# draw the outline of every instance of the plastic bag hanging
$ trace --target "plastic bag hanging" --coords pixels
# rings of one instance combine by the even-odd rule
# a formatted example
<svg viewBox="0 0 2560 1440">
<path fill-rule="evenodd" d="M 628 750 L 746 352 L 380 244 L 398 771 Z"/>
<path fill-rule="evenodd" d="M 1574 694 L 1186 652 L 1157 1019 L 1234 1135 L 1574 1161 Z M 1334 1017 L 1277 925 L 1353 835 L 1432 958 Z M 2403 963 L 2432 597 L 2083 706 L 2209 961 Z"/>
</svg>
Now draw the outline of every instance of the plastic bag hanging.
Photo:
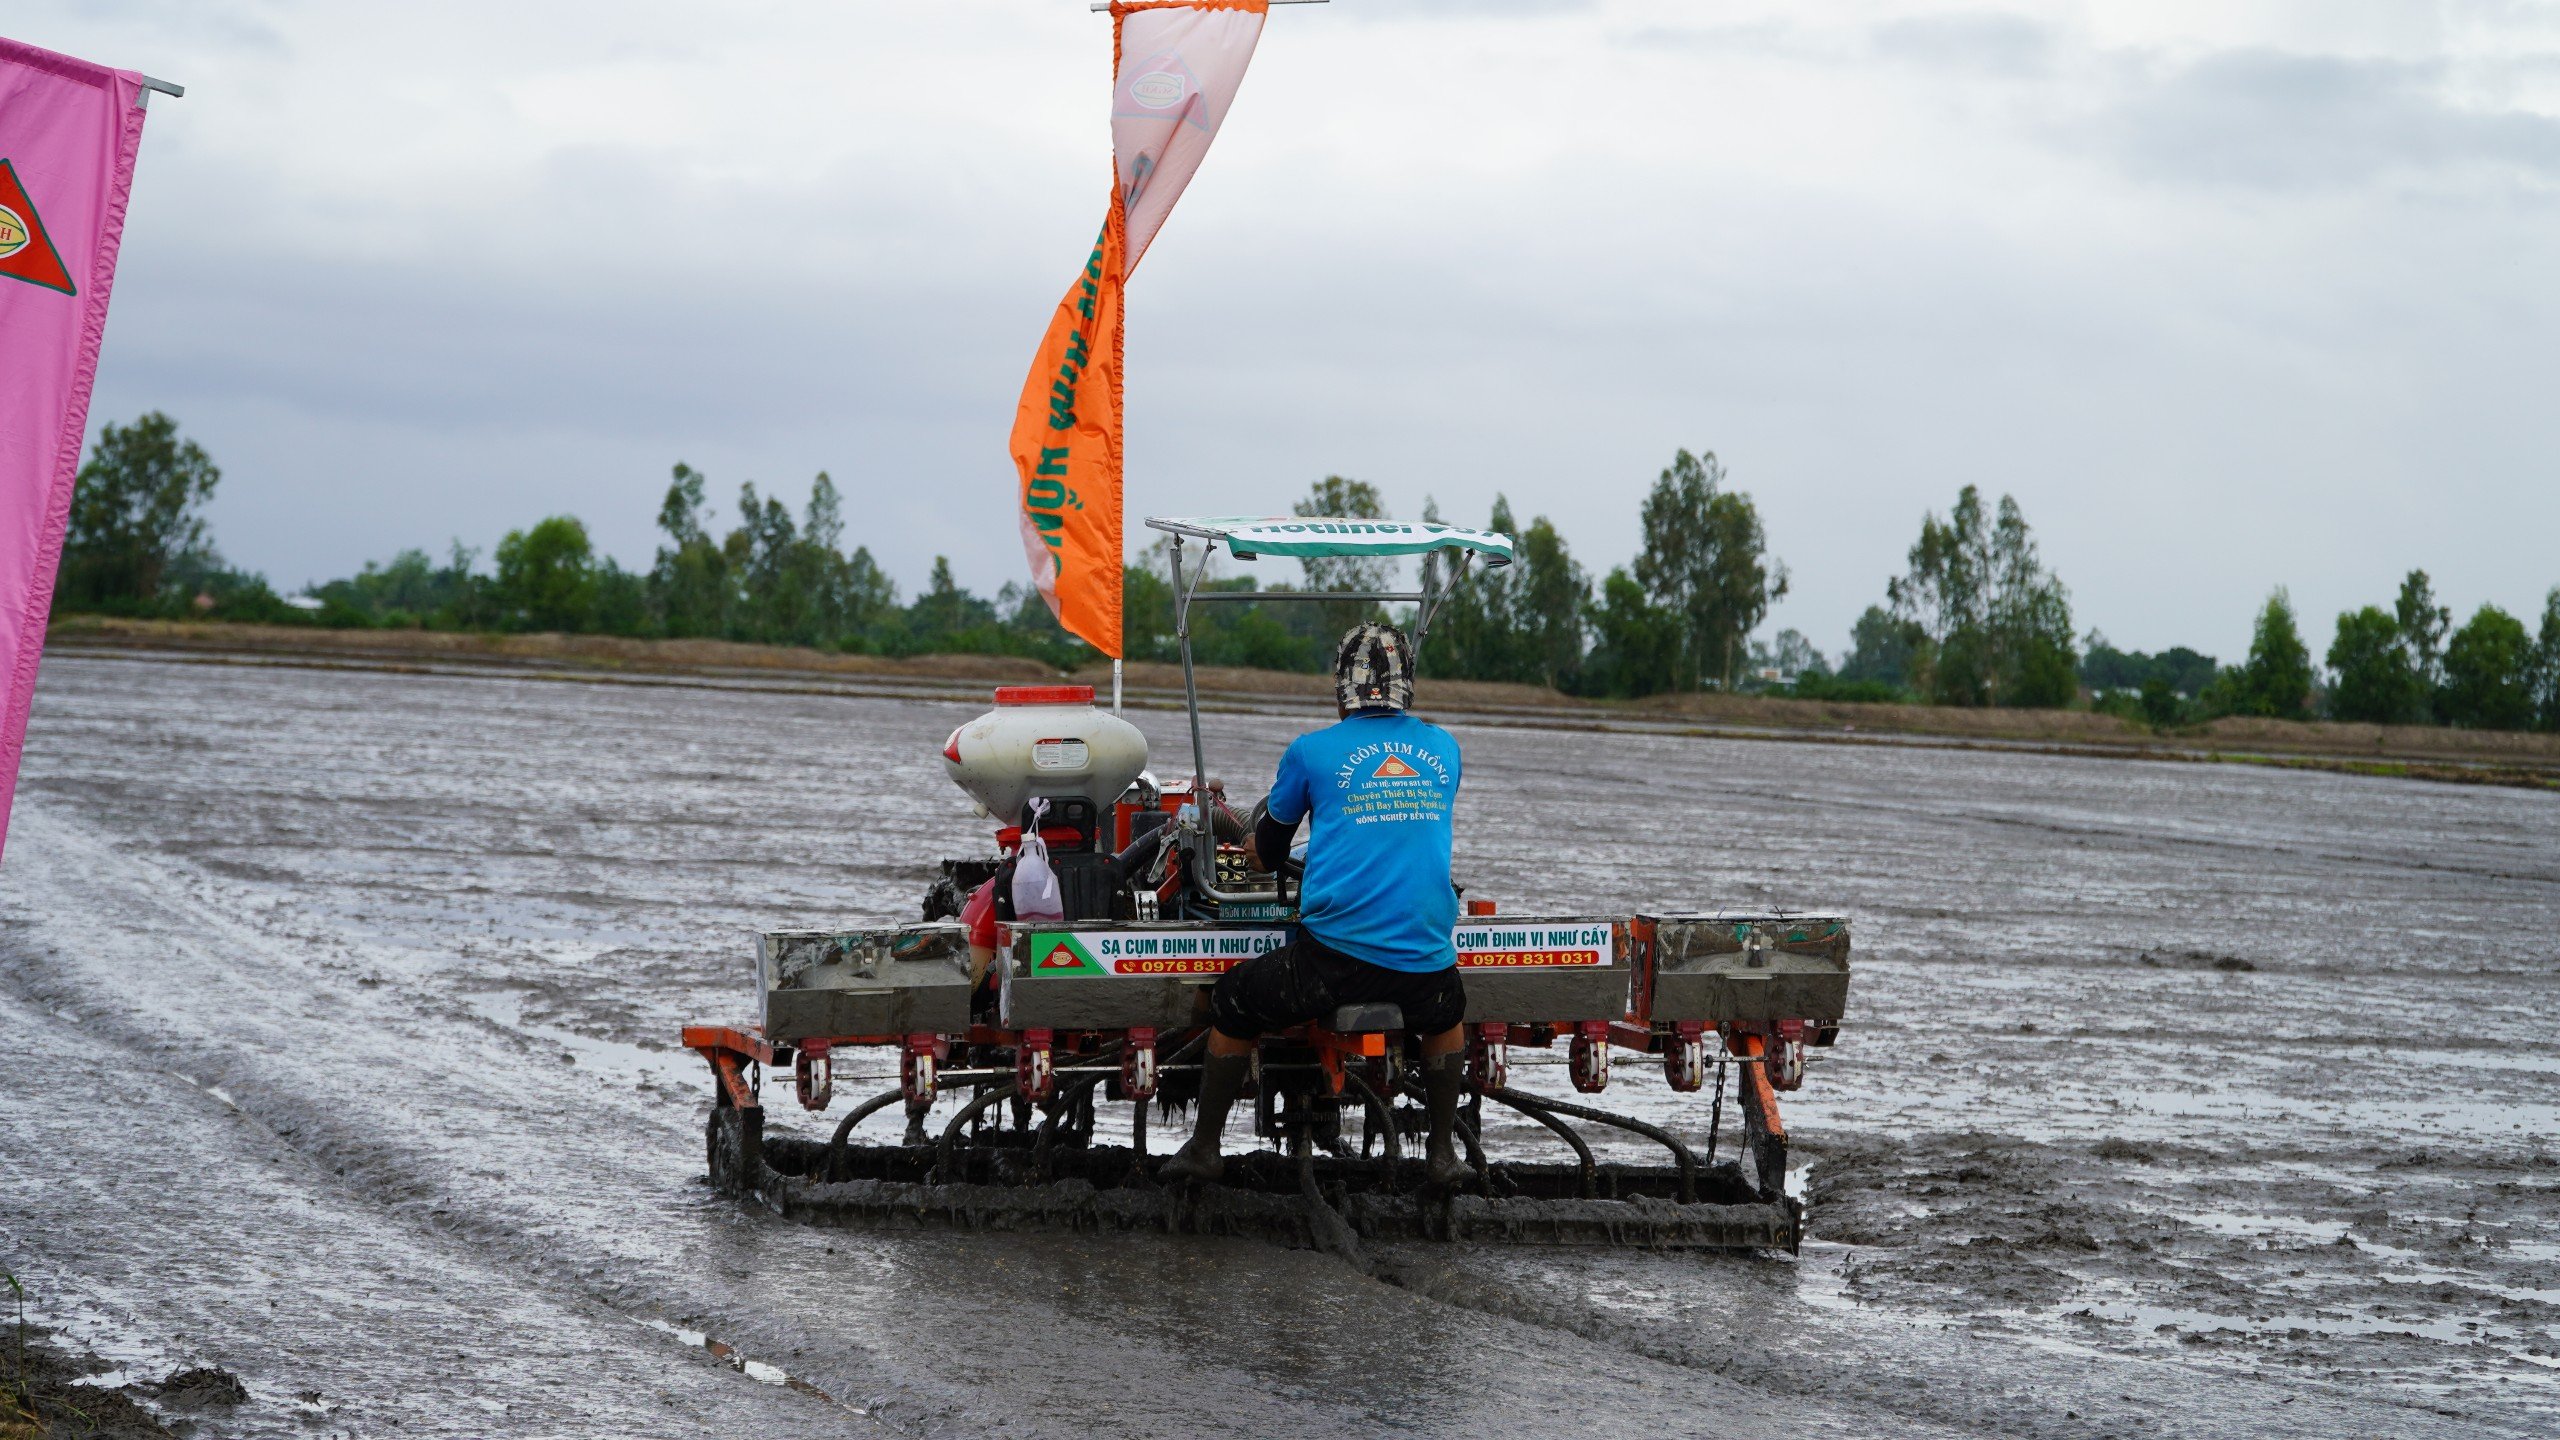
<svg viewBox="0 0 2560 1440">
<path fill-rule="evenodd" d="M 1046 799 L 1034 799 L 1027 805 L 1013 881 L 1014 914 L 1017 921 L 1060 921 L 1066 919 L 1060 888 L 1039 828 L 1048 807 Z"/>
</svg>

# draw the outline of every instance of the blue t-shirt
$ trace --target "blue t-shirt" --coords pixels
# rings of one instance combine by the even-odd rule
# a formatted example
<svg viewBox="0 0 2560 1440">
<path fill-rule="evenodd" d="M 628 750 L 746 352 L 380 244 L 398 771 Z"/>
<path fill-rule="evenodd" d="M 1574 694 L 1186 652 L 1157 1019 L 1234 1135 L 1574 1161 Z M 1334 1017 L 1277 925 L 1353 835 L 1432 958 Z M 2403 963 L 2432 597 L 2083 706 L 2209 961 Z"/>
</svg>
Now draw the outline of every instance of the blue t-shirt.
<svg viewBox="0 0 2560 1440">
<path fill-rule="evenodd" d="M 1320 941 L 1339 952 L 1385 968 L 1422 972 L 1446 968 L 1456 963 L 1452 934 L 1458 905 L 1451 881 L 1452 811 L 1462 772 L 1460 748 L 1447 731 L 1401 712 L 1358 714 L 1295 740 L 1283 755 L 1267 804 L 1272 819 L 1289 826 L 1313 814 L 1300 902 L 1301 924 Z"/>
</svg>

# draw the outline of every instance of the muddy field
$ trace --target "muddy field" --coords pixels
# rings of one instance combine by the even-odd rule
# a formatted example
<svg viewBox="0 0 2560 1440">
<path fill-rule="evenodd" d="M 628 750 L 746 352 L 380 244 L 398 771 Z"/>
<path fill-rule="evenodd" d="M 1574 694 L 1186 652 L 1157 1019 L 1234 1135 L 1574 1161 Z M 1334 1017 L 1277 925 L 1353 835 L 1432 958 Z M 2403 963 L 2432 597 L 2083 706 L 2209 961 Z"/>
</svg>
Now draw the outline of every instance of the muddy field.
<svg viewBox="0 0 2560 1440">
<path fill-rule="evenodd" d="M 1460 878 L 1513 909 L 1768 901 L 1846 908 L 1859 926 L 1851 1024 L 1788 1107 L 1816 1238 L 1793 1260 L 1518 1250 L 1401 1254 L 1409 1289 L 1363 1278 L 1322 1254 L 1193 1239 L 958 1236 L 807 1229 L 722 1202 L 701 1181 L 705 1080 L 677 1025 L 747 1012 L 749 931 L 909 913 L 932 858 L 978 851 L 983 826 L 941 774 L 934 748 L 970 707 L 935 702 L 58 658 L 44 670 L 0 893 L 0 1255 L 45 1323 L 134 1397 L 203 1435 L 1537 1435 L 2549 1435 L 2560 1419 L 2560 795 L 2331 775 L 1976 752 L 1467 728 Z M 1212 716 L 1213 765 L 1250 793 L 1299 718 Z M 246 1385 L 237 1404 L 162 1406 L 148 1384 L 215 1365 Z M 1704 1113 L 1628 1069 L 1607 1099 L 1696 1132 Z M 1136 716 L 1167 755 L 1179 716 Z"/>
</svg>

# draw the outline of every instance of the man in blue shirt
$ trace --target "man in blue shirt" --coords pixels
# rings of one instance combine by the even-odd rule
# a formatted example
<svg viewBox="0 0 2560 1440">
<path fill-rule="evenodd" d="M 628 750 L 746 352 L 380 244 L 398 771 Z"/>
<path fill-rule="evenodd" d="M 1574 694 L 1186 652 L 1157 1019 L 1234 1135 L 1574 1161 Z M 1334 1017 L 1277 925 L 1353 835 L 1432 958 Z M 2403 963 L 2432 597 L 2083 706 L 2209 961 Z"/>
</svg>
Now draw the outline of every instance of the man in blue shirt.
<svg viewBox="0 0 2560 1440">
<path fill-rule="evenodd" d="M 1274 869 L 1286 858 L 1298 823 L 1313 818 L 1299 903 L 1301 938 L 1226 971 L 1211 994 L 1212 1022 L 1194 1137 L 1162 1167 L 1168 1181 L 1209 1181 L 1221 1175 L 1220 1135 L 1261 1033 L 1328 1017 L 1341 1005 L 1383 1002 L 1400 1006 L 1406 1031 L 1420 1035 L 1430 1130 L 1426 1167 L 1433 1184 L 1455 1188 L 1473 1175 L 1456 1151 L 1452 1131 L 1463 1079 L 1465 998 L 1452 940 L 1458 902 L 1451 880 L 1452 813 L 1463 770 L 1459 746 L 1446 731 L 1410 715 L 1414 667 L 1410 641 L 1391 624 L 1355 626 L 1338 646 L 1335 674 L 1340 721 L 1289 745 L 1247 851 L 1256 869 Z"/>
</svg>

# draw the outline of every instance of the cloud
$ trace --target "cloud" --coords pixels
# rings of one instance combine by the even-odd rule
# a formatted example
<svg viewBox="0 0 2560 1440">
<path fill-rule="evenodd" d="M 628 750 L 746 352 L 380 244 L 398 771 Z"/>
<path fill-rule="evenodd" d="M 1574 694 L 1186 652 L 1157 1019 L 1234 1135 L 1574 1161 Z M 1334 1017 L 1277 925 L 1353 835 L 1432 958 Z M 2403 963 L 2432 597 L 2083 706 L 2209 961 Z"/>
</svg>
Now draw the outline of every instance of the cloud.
<svg viewBox="0 0 2560 1440">
<path fill-rule="evenodd" d="M 2055 34 L 2047 27 L 2018 16 L 1992 13 L 1932 15 L 1898 19 L 1877 26 L 1870 37 L 1878 55 L 1937 67 L 2004 76 L 2031 76 L 2048 70 L 2057 47 Z"/>
<path fill-rule="evenodd" d="M 2128 80 L 2120 103 L 2088 127 L 2092 138 L 2143 179 L 2277 190 L 2301 190 L 2366 184 L 2389 177 L 2443 177 L 2474 168 L 2506 169 L 2544 184 L 2560 177 L 2560 121 L 2524 110 L 2474 108 L 2448 99 L 2449 73 L 2446 64 L 2248 50 L 2152 70 Z"/>
</svg>

